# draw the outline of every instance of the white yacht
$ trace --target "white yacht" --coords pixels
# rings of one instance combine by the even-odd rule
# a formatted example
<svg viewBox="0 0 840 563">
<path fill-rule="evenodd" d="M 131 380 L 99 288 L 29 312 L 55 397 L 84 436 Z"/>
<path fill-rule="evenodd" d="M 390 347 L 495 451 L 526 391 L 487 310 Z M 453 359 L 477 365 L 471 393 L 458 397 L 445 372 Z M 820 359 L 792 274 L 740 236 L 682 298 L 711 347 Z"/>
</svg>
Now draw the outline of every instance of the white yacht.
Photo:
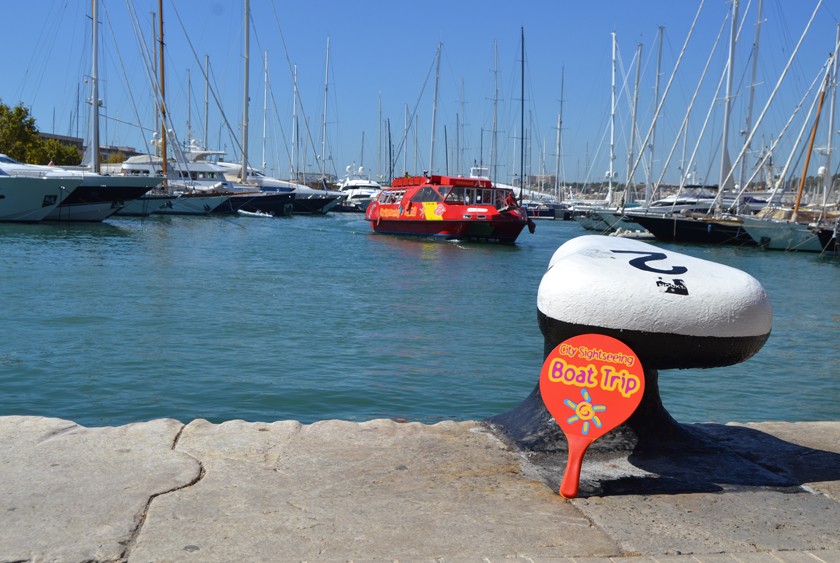
<svg viewBox="0 0 840 563">
<path fill-rule="evenodd" d="M 22 163 L 4 154 L 0 154 L 0 169 L 11 176 L 42 177 L 78 177 L 80 181 L 78 187 L 44 218 L 44 220 L 97 222 L 106 219 L 114 214 L 129 202 L 142 196 L 162 181 L 162 177 L 126 177 L 97 174 L 78 168 L 66 168 L 54 166 L 35 165 Z"/>
<path fill-rule="evenodd" d="M 180 159 L 167 159 L 167 193 L 177 196 L 155 208 L 152 213 L 157 214 L 190 215 L 225 214 L 235 214 L 240 209 L 253 212 L 259 211 L 269 213 L 275 216 L 287 215 L 291 212 L 293 196 L 288 194 L 271 194 L 262 192 L 254 187 L 230 182 L 224 175 L 225 168 L 207 159 L 224 153 L 216 151 L 203 150 L 193 143 Z M 120 172 L 127 176 L 163 175 L 163 162 L 161 157 L 153 155 L 139 155 L 128 159 L 120 165 Z"/>
<path fill-rule="evenodd" d="M 336 208 L 337 211 L 365 212 L 371 200 L 375 199 L 382 189 L 382 186 L 377 182 L 370 179 L 362 166 L 354 170 L 352 166 L 347 166 L 346 170 L 347 175 L 338 186 L 338 191 L 346 197 Z"/>
<path fill-rule="evenodd" d="M 27 222 L 32 223 L 42 221 L 77 188 L 81 182 L 81 177 L 50 177 L 12 176 L 0 170 L 0 222 Z"/>
</svg>

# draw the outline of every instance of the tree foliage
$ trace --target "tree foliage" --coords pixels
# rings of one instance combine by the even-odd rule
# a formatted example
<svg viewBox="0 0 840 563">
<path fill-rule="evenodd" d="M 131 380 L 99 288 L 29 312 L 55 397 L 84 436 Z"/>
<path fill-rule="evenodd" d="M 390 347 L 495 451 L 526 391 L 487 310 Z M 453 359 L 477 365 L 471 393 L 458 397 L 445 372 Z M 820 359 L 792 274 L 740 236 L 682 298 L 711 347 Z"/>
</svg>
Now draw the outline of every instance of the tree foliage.
<svg viewBox="0 0 840 563">
<path fill-rule="evenodd" d="M 51 162 L 57 165 L 78 165 L 81 160 L 81 155 L 75 147 L 64 145 L 53 139 L 44 139 L 40 138 L 36 123 L 29 110 L 20 103 L 16 106 L 12 107 L 0 101 L 0 152 L 22 162 L 33 164 L 47 164 Z"/>
</svg>

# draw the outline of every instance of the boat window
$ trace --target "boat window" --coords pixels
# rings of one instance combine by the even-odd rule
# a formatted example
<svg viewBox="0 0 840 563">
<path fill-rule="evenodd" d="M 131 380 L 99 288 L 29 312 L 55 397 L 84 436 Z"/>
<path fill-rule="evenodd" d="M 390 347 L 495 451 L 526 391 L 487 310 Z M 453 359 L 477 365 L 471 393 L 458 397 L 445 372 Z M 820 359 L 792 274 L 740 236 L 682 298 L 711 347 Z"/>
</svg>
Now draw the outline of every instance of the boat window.
<svg viewBox="0 0 840 563">
<path fill-rule="evenodd" d="M 457 187 L 455 188 L 451 188 L 446 198 L 446 202 L 457 203 L 466 203 L 467 199 L 466 188 Z"/>
<path fill-rule="evenodd" d="M 411 199 L 412 202 L 433 202 L 442 201 L 443 198 L 441 196 L 435 189 L 430 186 L 423 186 Z"/>
<path fill-rule="evenodd" d="M 379 196 L 378 201 L 384 204 L 391 204 L 396 203 L 400 201 L 404 195 L 405 191 L 382 191 Z"/>
</svg>

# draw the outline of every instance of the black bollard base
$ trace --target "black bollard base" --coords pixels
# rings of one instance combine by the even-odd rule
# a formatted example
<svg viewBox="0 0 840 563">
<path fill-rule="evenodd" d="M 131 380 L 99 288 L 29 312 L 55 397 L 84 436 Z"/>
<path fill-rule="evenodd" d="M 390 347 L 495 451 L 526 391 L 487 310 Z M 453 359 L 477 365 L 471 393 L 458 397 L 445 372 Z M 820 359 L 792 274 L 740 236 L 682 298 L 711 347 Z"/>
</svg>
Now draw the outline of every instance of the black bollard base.
<svg viewBox="0 0 840 563">
<path fill-rule="evenodd" d="M 588 450 L 590 454 L 607 453 L 656 452 L 698 450 L 704 450 L 714 447 L 673 419 L 663 406 L 659 391 L 657 369 L 644 369 L 645 385 L 644 394 L 638 407 L 628 420 L 593 443 Z M 537 385 L 528 397 L 514 409 L 486 420 L 493 430 L 509 443 L 522 450 L 537 453 L 563 453 L 567 451 L 567 441 L 561 429 L 545 406 Z"/>
</svg>

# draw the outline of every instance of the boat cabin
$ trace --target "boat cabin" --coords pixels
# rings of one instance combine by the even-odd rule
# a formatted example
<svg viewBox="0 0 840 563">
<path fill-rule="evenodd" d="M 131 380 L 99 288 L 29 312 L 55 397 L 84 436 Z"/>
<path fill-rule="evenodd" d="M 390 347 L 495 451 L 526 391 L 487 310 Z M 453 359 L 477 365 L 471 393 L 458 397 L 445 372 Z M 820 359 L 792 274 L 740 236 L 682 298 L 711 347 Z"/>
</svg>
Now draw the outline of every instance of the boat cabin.
<svg viewBox="0 0 840 563">
<path fill-rule="evenodd" d="M 419 176 L 395 178 L 391 188 L 383 190 L 379 195 L 378 200 L 379 204 L 393 204 L 401 202 L 408 192 L 412 203 L 431 202 L 440 202 L 456 205 L 492 205 L 498 209 L 515 204 L 514 194 L 512 189 L 494 187 L 490 179 L 440 176 L 434 175 L 429 177 Z"/>
</svg>

